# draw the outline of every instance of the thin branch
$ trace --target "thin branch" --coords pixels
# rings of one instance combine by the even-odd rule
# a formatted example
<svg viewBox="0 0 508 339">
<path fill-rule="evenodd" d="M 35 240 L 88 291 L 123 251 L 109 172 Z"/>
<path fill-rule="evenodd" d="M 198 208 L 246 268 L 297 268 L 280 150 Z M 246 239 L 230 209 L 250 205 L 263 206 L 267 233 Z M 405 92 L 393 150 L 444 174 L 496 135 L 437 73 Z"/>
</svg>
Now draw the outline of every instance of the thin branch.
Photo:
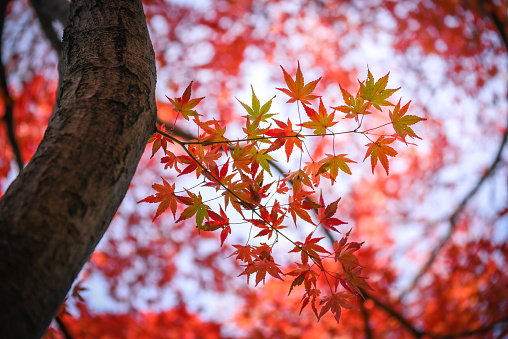
<svg viewBox="0 0 508 339">
<path fill-rule="evenodd" d="M 55 320 L 57 323 L 61 331 L 65 338 L 66 339 L 73 339 L 73 337 L 69 332 L 66 326 L 61 317 L 57 315 L 56 317 L 55 315 Z"/>
<path fill-rule="evenodd" d="M 7 133 L 9 141 L 12 147 L 13 153 L 20 172 L 23 167 L 23 163 L 24 164 L 20 150 L 17 140 L 15 136 L 14 122 L 13 111 L 13 101 L 10 95 L 7 83 L 4 64 L 1 59 L 2 51 L 2 45 L 0 41 L 0 87 L 1 94 L 4 104 L 4 114 L 3 119 L 6 125 Z M 6 14 L 7 8 L 9 1 L 3 1 L 0 10 L 0 40 L 1 40 L 3 34 L 3 30 Z"/>
<path fill-rule="evenodd" d="M 488 177 L 492 175 L 501 160 L 503 151 L 507 142 L 508 136 L 508 120 L 507 122 L 507 126 L 504 133 L 496 155 L 494 160 L 489 168 L 471 190 L 463 199 L 449 218 L 449 228 L 447 233 L 439 243 L 433 250 L 424 266 L 421 269 L 407 289 L 401 294 L 401 299 L 411 290 L 414 288 L 419 281 L 429 270 L 438 256 L 443 247 L 446 245 L 457 225 L 457 219 L 467 204 L 473 197 L 484 183 Z M 508 52 L 508 37 L 503 24 L 501 20 L 494 11 L 490 11 L 491 18 L 499 34 L 507 52 Z"/>
</svg>

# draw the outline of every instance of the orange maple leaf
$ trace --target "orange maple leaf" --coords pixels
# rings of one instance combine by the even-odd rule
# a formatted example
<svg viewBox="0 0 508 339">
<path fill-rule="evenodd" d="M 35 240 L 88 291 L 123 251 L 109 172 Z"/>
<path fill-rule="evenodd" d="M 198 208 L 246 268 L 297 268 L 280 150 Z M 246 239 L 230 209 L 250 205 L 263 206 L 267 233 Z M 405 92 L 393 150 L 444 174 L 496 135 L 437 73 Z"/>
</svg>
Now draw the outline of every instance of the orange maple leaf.
<svg viewBox="0 0 508 339">
<path fill-rule="evenodd" d="M 284 88 L 276 88 L 291 97 L 286 103 L 292 103 L 296 101 L 300 101 L 301 103 L 306 105 L 310 105 L 309 101 L 319 97 L 311 94 L 322 77 L 318 79 L 311 82 L 304 86 L 304 78 L 300 68 L 299 61 L 296 76 L 296 81 L 293 80 L 291 76 L 287 73 L 283 67 L 281 66 L 288 89 Z"/>
<path fill-rule="evenodd" d="M 372 173 L 374 173 L 374 169 L 377 163 L 378 158 L 385 170 L 387 175 L 389 174 L 389 165 L 387 156 L 395 157 L 398 153 L 393 148 L 388 145 L 395 141 L 395 138 L 385 138 L 384 136 L 380 136 L 376 142 L 370 143 L 364 146 L 369 146 L 366 153 L 364 160 L 370 155 L 371 159 Z"/>
<path fill-rule="evenodd" d="M 328 114 L 325 107 L 320 97 L 319 114 L 313 109 L 305 105 L 304 104 L 304 108 L 308 116 L 311 120 L 299 125 L 310 129 L 314 129 L 313 133 L 317 135 L 321 135 L 325 134 L 327 128 L 333 126 L 338 123 L 333 121 L 335 112 Z"/>
<path fill-rule="evenodd" d="M 193 109 L 204 97 L 192 99 L 190 99 L 191 93 L 191 87 L 193 82 L 191 82 L 186 89 L 181 97 L 172 99 L 166 96 L 173 105 L 174 106 L 173 110 L 182 114 L 183 117 L 187 120 L 189 120 L 189 116 L 196 116 L 200 115 Z"/>
</svg>

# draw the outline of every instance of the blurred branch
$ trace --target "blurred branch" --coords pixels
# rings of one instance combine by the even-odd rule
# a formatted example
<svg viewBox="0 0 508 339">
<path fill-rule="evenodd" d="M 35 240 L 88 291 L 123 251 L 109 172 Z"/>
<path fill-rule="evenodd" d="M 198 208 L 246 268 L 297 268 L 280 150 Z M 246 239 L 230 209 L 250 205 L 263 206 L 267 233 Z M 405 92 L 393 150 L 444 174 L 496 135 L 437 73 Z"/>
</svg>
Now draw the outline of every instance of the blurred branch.
<svg viewBox="0 0 508 339">
<path fill-rule="evenodd" d="M 4 65 L 1 59 L 2 51 L 2 43 L 0 43 L 0 86 L 1 94 L 4 104 L 4 114 L 3 119 L 6 125 L 7 133 L 9 141 L 12 147 L 13 152 L 19 171 L 23 168 L 23 160 L 21 154 L 20 149 L 15 136 L 14 122 L 13 111 L 13 101 L 10 95 L 8 87 L 7 82 Z M 3 31 L 7 8 L 9 1 L 2 1 L 0 12 L 0 41 L 3 35 Z"/>
<path fill-rule="evenodd" d="M 425 333 L 418 330 L 405 318 L 393 308 L 386 304 L 370 294 L 362 290 L 364 297 L 373 301 L 375 305 L 379 307 L 389 315 L 395 319 L 402 325 L 408 329 L 414 336 L 416 338 L 421 338 Z"/>
<path fill-rule="evenodd" d="M 52 25 L 52 18 L 48 14 L 49 10 L 45 10 L 47 7 L 44 1 L 36 0 L 31 0 L 31 3 L 35 11 L 40 24 L 43 31 L 47 38 L 50 42 L 53 48 L 54 48 L 59 56 L 61 51 L 62 46 L 61 42 L 56 33 Z"/>
<path fill-rule="evenodd" d="M 458 218 L 471 198 L 475 195 L 486 180 L 495 170 L 501 160 L 503 151 L 507 142 L 508 136 L 508 121 L 496 155 L 494 160 L 491 165 L 472 189 L 463 199 L 449 218 L 449 228 L 447 233 L 431 253 L 427 261 L 406 290 L 402 292 L 401 299 L 416 286 L 419 281 L 429 270 L 438 256 L 440 251 L 447 243 L 456 227 Z M 488 13 L 496 28 L 504 45 L 507 52 L 508 52 L 508 38 L 505 27 L 499 16 L 498 16 L 492 8 Z"/>
<path fill-rule="evenodd" d="M 369 324 L 369 315 L 368 311 L 365 307 L 365 300 L 360 300 L 360 310 L 362 314 L 364 320 L 365 328 L 365 338 L 367 339 L 371 339 L 373 338 L 372 331 Z"/>
<path fill-rule="evenodd" d="M 69 332 L 65 324 L 61 318 L 60 316 L 55 316 L 55 319 L 60 329 L 60 330 L 64 336 L 65 339 L 73 339 L 73 337 Z"/>
</svg>

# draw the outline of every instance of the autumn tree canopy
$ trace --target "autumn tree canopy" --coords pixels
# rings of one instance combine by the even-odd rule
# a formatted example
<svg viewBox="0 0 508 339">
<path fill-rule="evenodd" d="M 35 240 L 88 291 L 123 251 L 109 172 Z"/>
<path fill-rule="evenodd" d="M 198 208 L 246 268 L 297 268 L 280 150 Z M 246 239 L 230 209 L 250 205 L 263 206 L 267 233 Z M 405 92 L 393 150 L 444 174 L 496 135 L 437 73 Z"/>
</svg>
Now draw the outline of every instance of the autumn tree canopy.
<svg viewBox="0 0 508 339">
<path fill-rule="evenodd" d="M 507 167 L 505 146 L 507 137 L 508 7 L 503 1 L 233 1 L 191 2 L 154 0 L 142 2 L 157 66 L 157 119 L 159 131 L 145 148 L 129 190 L 108 231 L 79 276 L 46 336 L 60 338 L 195 337 L 303 338 L 332 337 L 436 337 L 502 338 L 508 331 Z M 46 138 L 70 125 L 82 134 L 74 138 L 89 157 L 82 159 L 79 152 L 56 153 L 50 164 L 60 159 L 72 185 L 57 188 L 66 193 L 89 185 L 72 179 L 74 171 L 84 167 L 84 177 L 107 177 L 110 169 L 101 169 L 90 159 L 121 159 L 109 151 L 136 144 L 140 151 L 156 124 L 150 117 L 136 141 L 123 130 L 141 120 L 103 115 L 104 123 L 88 121 L 74 110 L 104 106 L 103 113 L 116 107 L 154 113 L 151 102 L 133 89 L 142 80 L 118 74 L 124 87 L 113 88 L 108 105 L 92 102 L 106 88 L 84 86 L 98 73 L 106 85 L 115 79 L 115 74 L 91 71 L 86 64 L 121 71 L 123 65 L 139 64 L 136 51 L 148 51 L 137 38 L 130 49 L 121 44 L 129 34 L 111 28 L 112 23 L 132 29 L 119 5 L 110 11 L 115 19 L 103 20 L 105 32 L 115 32 L 109 40 L 95 40 L 99 31 L 78 20 L 89 8 L 69 13 L 67 1 L 4 1 L 2 41 L 2 122 L 0 130 L 0 194 L 4 194 L 21 167 L 31 160 L 47 128 Z M 343 284 L 356 296 L 337 301 L 334 296 L 313 306 L 305 264 L 325 250 L 340 253 L 347 244 L 355 256 L 343 257 L 361 263 L 361 273 Z M 252 233 L 242 230 L 232 212 L 244 212 L 260 201 L 270 200 L 271 190 L 294 192 L 311 189 L 317 182 L 321 186 L 314 194 L 295 194 L 277 208 L 272 200 L 258 216 L 245 216 L 254 222 Z M 66 195 L 67 211 L 93 210 L 98 196 L 105 201 L 122 199 L 124 195 L 106 196 L 107 183 L 99 181 L 95 191 L 79 205 Z M 372 75 L 373 86 L 389 72 L 387 89 L 401 88 L 388 99 L 395 106 L 375 107 L 379 102 L 364 89 Z M 20 175 L 32 183 L 15 186 L 43 202 L 45 198 L 36 190 L 45 179 L 28 165 Z M 77 58 L 77 42 L 114 47 L 109 57 Z M 256 255 L 264 261 L 264 275 L 253 262 L 234 260 L 245 254 L 247 239 L 249 245 L 269 244 Z M 243 144 L 224 142 L 243 137 L 233 131 L 273 140 L 252 151 Z M 171 138 L 184 142 L 225 143 L 212 152 L 187 143 L 190 154 L 184 155 Z M 300 139 L 298 130 L 317 135 L 329 131 L 368 131 L 372 141 L 357 133 Z M 244 172 L 251 184 L 225 191 L 220 186 L 236 183 L 232 171 Z M 372 114 L 355 114 L 356 98 L 372 103 Z M 70 61 L 85 67 L 74 83 L 57 81 L 73 75 Z M 70 94 L 82 97 L 83 102 L 73 108 L 61 108 Z M 226 194 L 229 206 L 212 198 L 234 191 L 247 192 L 244 197 Z M 242 161 L 255 153 L 258 165 L 255 172 L 250 163 L 242 171 Z M 113 207 L 101 218 L 104 230 L 117 209 Z M 54 267 L 70 258 L 67 253 L 54 254 Z M 202 153 L 202 177 L 195 179 L 200 168 L 192 159 Z M 1 253 L 11 255 L 7 238 L 1 239 Z M 405 116 L 423 117 L 427 121 L 411 125 Z M 178 198 L 163 200 L 162 193 L 169 188 Z M 313 307 L 328 308 L 318 322 Z M 280 229 L 298 245 L 276 237 Z M 298 82 L 298 71 L 305 80 L 301 88 L 287 79 Z M 337 306 L 341 303 L 341 323 L 337 324 Z M 84 245 L 91 252 L 98 238 Z M 43 290 L 48 287 L 35 282 L 32 288 Z M 68 25 L 62 44 L 60 39 L 64 25 Z M 51 270 L 46 276 L 62 280 Z M 144 78 L 149 88 L 156 79 Z M 304 85 L 320 78 L 310 89 Z M 130 177 L 121 181 L 126 190 Z M 74 28 L 82 38 L 70 35 Z M 70 288 L 71 274 L 64 285 Z M 277 223 L 285 212 L 287 220 Z M 300 153 L 312 158 L 300 160 Z M 34 213 L 15 211 L 22 216 Z"/>
</svg>

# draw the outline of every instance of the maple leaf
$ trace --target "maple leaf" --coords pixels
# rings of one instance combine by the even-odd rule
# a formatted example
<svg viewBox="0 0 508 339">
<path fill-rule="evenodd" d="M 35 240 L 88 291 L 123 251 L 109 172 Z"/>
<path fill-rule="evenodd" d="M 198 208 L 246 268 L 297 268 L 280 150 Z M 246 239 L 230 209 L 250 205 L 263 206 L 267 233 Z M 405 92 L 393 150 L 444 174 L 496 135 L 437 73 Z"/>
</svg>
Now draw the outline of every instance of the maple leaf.
<svg viewBox="0 0 508 339">
<path fill-rule="evenodd" d="M 339 280 L 342 286 L 349 291 L 353 293 L 355 292 L 359 295 L 363 297 L 362 290 L 368 290 L 375 291 L 367 282 L 365 277 L 361 276 L 361 271 L 365 268 L 360 266 L 345 269 L 342 265 L 337 268 L 337 274 L 342 277 Z"/>
<path fill-rule="evenodd" d="M 299 268 L 285 274 L 286 275 L 290 275 L 296 277 L 291 284 L 290 289 L 288 294 L 289 296 L 293 288 L 300 285 L 304 283 L 305 290 L 310 294 L 312 286 L 316 287 L 317 279 L 319 274 L 313 270 L 307 263 L 302 264 L 296 263 Z"/>
<path fill-rule="evenodd" d="M 427 119 L 412 115 L 405 115 L 411 102 L 410 100 L 406 105 L 405 104 L 402 108 L 400 107 L 401 101 L 400 99 L 395 107 L 393 113 L 390 110 L 389 115 L 394 129 L 397 134 L 401 137 L 404 142 L 406 142 L 405 137 L 407 135 L 412 136 L 410 137 L 421 139 L 415 133 L 409 126 Z"/>
<path fill-rule="evenodd" d="M 145 199 L 138 201 L 138 203 L 144 202 L 153 203 L 160 203 L 158 207 L 155 215 L 152 221 L 153 221 L 160 215 L 170 207 L 174 217 L 175 217 L 177 206 L 178 197 L 174 193 L 175 188 L 175 184 L 170 184 L 162 177 L 163 185 L 157 184 L 153 184 L 152 188 L 158 192 L 154 195 L 145 198 Z"/>
<path fill-rule="evenodd" d="M 227 175 L 229 166 L 229 159 L 222 167 L 219 172 L 218 166 L 216 165 L 210 167 L 209 172 L 204 175 L 211 181 L 203 185 L 209 187 L 215 187 L 217 192 L 221 187 L 222 189 L 222 185 L 227 186 L 227 183 L 231 181 L 235 174 Z"/>
<path fill-rule="evenodd" d="M 310 105 L 309 101 L 319 97 L 311 94 L 322 77 L 318 79 L 311 82 L 304 86 L 304 78 L 300 68 L 299 61 L 296 76 L 296 81 L 293 80 L 291 76 L 287 73 L 283 67 L 281 66 L 288 89 L 284 88 L 276 88 L 291 97 L 286 103 L 292 103 L 296 101 L 300 101 L 301 103 L 306 105 Z"/>
<path fill-rule="evenodd" d="M 187 120 L 189 120 L 189 116 L 197 116 L 199 115 L 193 108 L 205 97 L 190 99 L 191 94 L 192 80 L 191 82 L 183 93 L 182 97 L 172 99 L 166 96 L 173 105 L 174 106 L 173 110 L 182 114 L 183 117 Z"/>
<path fill-rule="evenodd" d="M 217 213 L 211 210 L 208 211 L 209 220 L 203 224 L 202 230 L 207 231 L 214 231 L 220 228 L 223 228 L 229 225 L 229 219 L 225 213 L 222 208 L 222 206 L 220 206 L 220 214 Z"/>
<path fill-rule="evenodd" d="M 395 138 L 385 138 L 384 136 L 380 136 L 376 142 L 370 143 L 364 146 L 368 146 L 368 148 L 364 160 L 370 155 L 371 159 L 372 173 L 374 173 L 374 169 L 377 163 L 378 158 L 385 170 L 387 175 L 389 174 L 389 165 L 387 156 L 395 157 L 398 153 L 393 148 L 388 145 L 395 141 Z"/>
<path fill-rule="evenodd" d="M 300 191 L 302 183 L 310 188 L 312 188 L 313 187 L 310 179 L 308 175 L 303 170 L 299 169 L 298 171 L 293 172 L 289 172 L 286 177 L 281 180 L 286 181 L 292 181 L 293 187 L 293 192 L 296 193 Z"/>
<path fill-rule="evenodd" d="M 289 197 L 289 204 L 288 209 L 292 216 L 295 224 L 296 225 L 297 216 L 306 221 L 314 225 L 314 223 L 311 218 L 307 211 L 313 209 L 320 207 L 320 205 L 314 202 L 308 200 L 304 200 L 307 196 L 313 193 L 313 191 L 298 191 L 293 197 Z"/>
<path fill-rule="evenodd" d="M 262 229 L 255 237 L 263 236 L 267 235 L 269 240 L 275 230 L 277 230 L 286 228 L 286 226 L 281 225 L 284 219 L 284 215 L 277 200 L 272 208 L 272 210 L 269 214 L 265 206 L 260 207 L 260 214 L 262 219 L 248 219 L 247 221 L 251 222 L 254 225 Z"/>
<path fill-rule="evenodd" d="M 240 245 L 234 245 L 232 246 L 236 248 L 236 251 L 229 256 L 230 257 L 234 255 L 237 255 L 235 259 L 243 261 L 248 263 L 252 263 L 255 256 L 255 254 L 252 250 L 252 247 L 249 245 L 244 245 L 246 246 Z"/>
<path fill-rule="evenodd" d="M 223 210 L 221 205 L 220 208 L 220 215 L 215 212 L 211 210 L 208 211 L 209 220 L 203 225 L 202 229 L 205 231 L 214 231 L 222 227 L 221 236 L 220 234 L 221 242 L 221 248 L 225 240 L 230 233 L 231 235 L 231 229 L 229 225 L 229 219 Z"/>
<path fill-rule="evenodd" d="M 256 274 L 256 282 L 255 286 L 257 286 L 261 281 L 265 282 L 266 272 L 275 278 L 283 281 L 282 277 L 279 275 L 284 273 L 276 266 L 280 266 L 272 261 L 274 260 L 264 259 L 257 259 L 248 264 L 243 272 L 239 276 L 243 275 L 247 275 L 247 283 L 249 282 L 249 278 L 251 274 Z"/>
<path fill-rule="evenodd" d="M 340 262 L 344 269 L 344 270 L 348 270 L 352 268 L 361 266 L 357 258 L 353 253 L 359 250 L 363 243 L 359 243 L 355 242 L 348 243 L 347 241 L 350 234 L 351 230 L 339 241 L 335 241 L 333 245 L 333 250 L 335 254 L 335 261 Z"/>
<path fill-rule="evenodd" d="M 310 176 L 311 179 L 315 186 L 318 186 L 320 182 L 320 176 L 323 176 L 327 178 L 331 178 L 330 177 L 328 172 L 319 173 L 318 175 L 319 170 L 322 166 L 322 163 L 313 161 L 309 162 L 306 162 L 304 168 L 305 173 Z"/>
<path fill-rule="evenodd" d="M 320 97 L 319 111 L 319 115 L 315 110 L 310 107 L 303 105 L 307 115 L 312 120 L 299 125 L 310 129 L 314 129 L 313 133 L 317 135 L 321 135 L 325 133 L 327 128 L 334 126 L 338 122 L 333 122 L 334 116 L 334 112 L 328 114 L 324 105 Z"/>
<path fill-rule="evenodd" d="M 203 222 L 205 218 L 209 221 L 209 216 L 208 212 L 210 209 L 210 207 L 203 203 L 201 193 L 195 194 L 189 191 L 186 191 L 191 201 L 179 199 L 183 202 L 188 205 L 189 205 L 182 213 L 177 221 L 177 223 L 181 221 L 189 218 L 195 215 L 196 217 L 196 222 L 199 231 L 203 226 Z"/>
<path fill-rule="evenodd" d="M 310 300 L 311 302 L 311 306 L 316 317 L 318 317 L 317 308 L 315 303 L 320 293 L 320 289 L 314 288 L 304 294 L 301 301 L 302 305 L 301 309 L 300 310 L 300 315 L 303 310 L 309 303 Z"/>
<path fill-rule="evenodd" d="M 246 189 L 250 184 L 242 181 L 235 181 L 233 182 L 227 182 L 227 190 L 222 193 L 223 197 L 224 195 L 226 209 L 227 208 L 229 201 L 237 211 L 242 215 L 241 204 L 240 199 L 244 201 L 250 201 L 248 193 Z"/>
<path fill-rule="evenodd" d="M 360 82 L 360 89 L 361 97 L 370 102 L 374 107 L 380 111 L 382 110 L 380 106 L 394 106 L 393 104 L 386 100 L 389 97 L 395 92 L 400 89 L 400 87 L 396 89 L 385 89 L 387 85 L 388 81 L 389 73 L 375 82 L 370 70 L 368 70 L 368 76 L 365 84 Z"/>
<path fill-rule="evenodd" d="M 189 165 L 183 169 L 184 170 L 179 171 L 179 176 L 186 174 L 191 173 L 196 170 L 196 178 L 198 178 L 201 173 L 202 170 L 194 159 L 189 156 L 185 155 L 177 156 L 178 162 Z"/>
<path fill-rule="evenodd" d="M 340 154 L 335 156 L 330 154 L 325 154 L 328 156 L 320 161 L 321 165 L 322 164 L 317 173 L 320 174 L 325 172 L 329 172 L 332 183 L 335 181 L 338 174 L 339 169 L 346 173 L 350 175 L 352 174 L 348 165 L 347 166 L 347 162 L 356 163 L 356 162 L 346 157 L 347 154 Z"/>
<path fill-rule="evenodd" d="M 231 155 L 233 159 L 233 167 L 237 169 L 240 173 L 244 172 L 245 173 L 249 173 L 250 171 L 249 165 L 251 164 L 252 160 L 251 152 L 253 148 L 253 145 L 248 145 L 242 148 L 237 144 Z"/>
<path fill-rule="evenodd" d="M 273 119 L 280 128 L 278 129 L 269 129 L 266 133 L 266 135 L 274 137 L 281 137 L 276 140 L 277 144 L 270 146 L 265 152 L 269 152 L 278 148 L 285 144 L 285 150 L 287 157 L 288 162 L 294 146 L 295 144 L 303 152 L 301 141 L 298 137 L 298 133 L 293 131 L 291 122 L 288 117 L 287 124 L 283 122 L 276 119 Z"/>
<path fill-rule="evenodd" d="M 307 264 L 310 255 L 315 261 L 321 261 L 320 256 L 318 252 L 325 253 L 330 253 L 321 246 L 316 244 L 324 237 L 318 238 L 312 238 L 312 232 L 306 238 L 304 243 L 300 242 L 299 241 L 295 243 L 295 248 L 288 253 L 297 252 L 301 252 L 301 258 L 303 264 Z"/>
<path fill-rule="evenodd" d="M 176 164 L 177 166 L 178 160 L 178 158 L 170 151 L 166 150 L 165 153 L 167 155 L 161 158 L 161 163 L 165 164 L 165 165 L 164 169 L 171 168 L 175 167 L 173 168 L 177 169 Z"/>
<path fill-rule="evenodd" d="M 205 144 L 212 143 L 216 143 L 220 144 L 220 149 L 221 147 L 225 153 L 228 147 L 227 143 L 229 140 L 224 137 L 226 130 L 226 126 L 221 126 L 220 122 L 214 119 L 206 122 L 201 122 L 195 118 L 194 120 L 196 123 L 204 132 L 200 137 L 199 141 L 203 142 Z"/>
<path fill-rule="evenodd" d="M 272 101 L 275 97 L 275 96 L 264 104 L 263 106 L 260 106 L 260 103 L 254 92 L 252 85 L 251 84 L 252 96 L 252 107 L 247 105 L 238 99 L 237 100 L 244 108 L 247 112 L 250 120 L 255 120 L 259 117 L 260 121 L 266 122 L 268 118 L 269 118 L 277 114 L 267 114 L 268 111 L 271 107 Z"/>
<path fill-rule="evenodd" d="M 256 150 L 257 149 L 252 149 L 251 154 L 253 161 L 257 162 L 259 165 L 271 175 L 270 166 L 268 162 L 269 160 L 274 161 L 276 161 L 268 154 L 266 149 Z"/>
<path fill-rule="evenodd" d="M 269 143 L 270 141 L 263 138 L 265 133 L 270 129 L 268 128 L 261 129 L 260 130 L 259 125 L 261 121 L 261 116 L 254 119 L 251 123 L 251 121 L 247 116 L 246 121 L 246 125 L 243 129 L 247 137 L 247 139 L 257 139 L 255 138 L 259 139 L 252 142 L 254 143 L 258 142 L 262 142 Z"/>
<path fill-rule="evenodd" d="M 357 93 L 357 97 L 355 98 L 348 92 L 339 85 L 342 93 L 343 99 L 346 105 L 337 106 L 335 107 L 331 107 L 332 109 L 340 111 L 346 114 L 345 118 L 354 118 L 358 123 L 359 119 L 359 115 L 367 115 L 372 113 L 367 110 L 371 105 L 371 103 L 367 102 L 361 97 Z"/>
<path fill-rule="evenodd" d="M 323 197 L 321 192 L 320 201 L 320 205 L 323 207 L 318 208 L 318 217 L 319 221 L 327 230 L 331 231 L 340 232 L 333 226 L 338 226 L 347 223 L 337 218 L 333 218 L 333 215 L 336 213 L 337 205 L 341 198 L 338 198 L 337 200 L 330 204 L 325 208 Z"/>
<path fill-rule="evenodd" d="M 161 147 L 166 153 L 167 149 L 167 143 L 173 143 L 173 141 L 169 139 L 166 138 L 158 133 L 155 133 L 149 137 L 148 143 L 154 142 L 153 143 L 152 148 L 152 152 L 151 159 L 154 155 Z M 166 128 L 164 124 L 163 123 L 160 127 L 157 123 L 157 127 L 161 132 L 166 132 Z"/>
<path fill-rule="evenodd" d="M 323 305 L 320 312 L 318 318 L 318 322 L 323 315 L 330 311 L 334 314 L 334 317 L 338 325 L 340 320 L 341 312 L 341 308 L 352 309 L 357 309 L 348 299 L 352 299 L 353 295 L 344 291 L 339 291 L 329 296 L 325 297 L 320 301 L 320 305 Z"/>
</svg>

